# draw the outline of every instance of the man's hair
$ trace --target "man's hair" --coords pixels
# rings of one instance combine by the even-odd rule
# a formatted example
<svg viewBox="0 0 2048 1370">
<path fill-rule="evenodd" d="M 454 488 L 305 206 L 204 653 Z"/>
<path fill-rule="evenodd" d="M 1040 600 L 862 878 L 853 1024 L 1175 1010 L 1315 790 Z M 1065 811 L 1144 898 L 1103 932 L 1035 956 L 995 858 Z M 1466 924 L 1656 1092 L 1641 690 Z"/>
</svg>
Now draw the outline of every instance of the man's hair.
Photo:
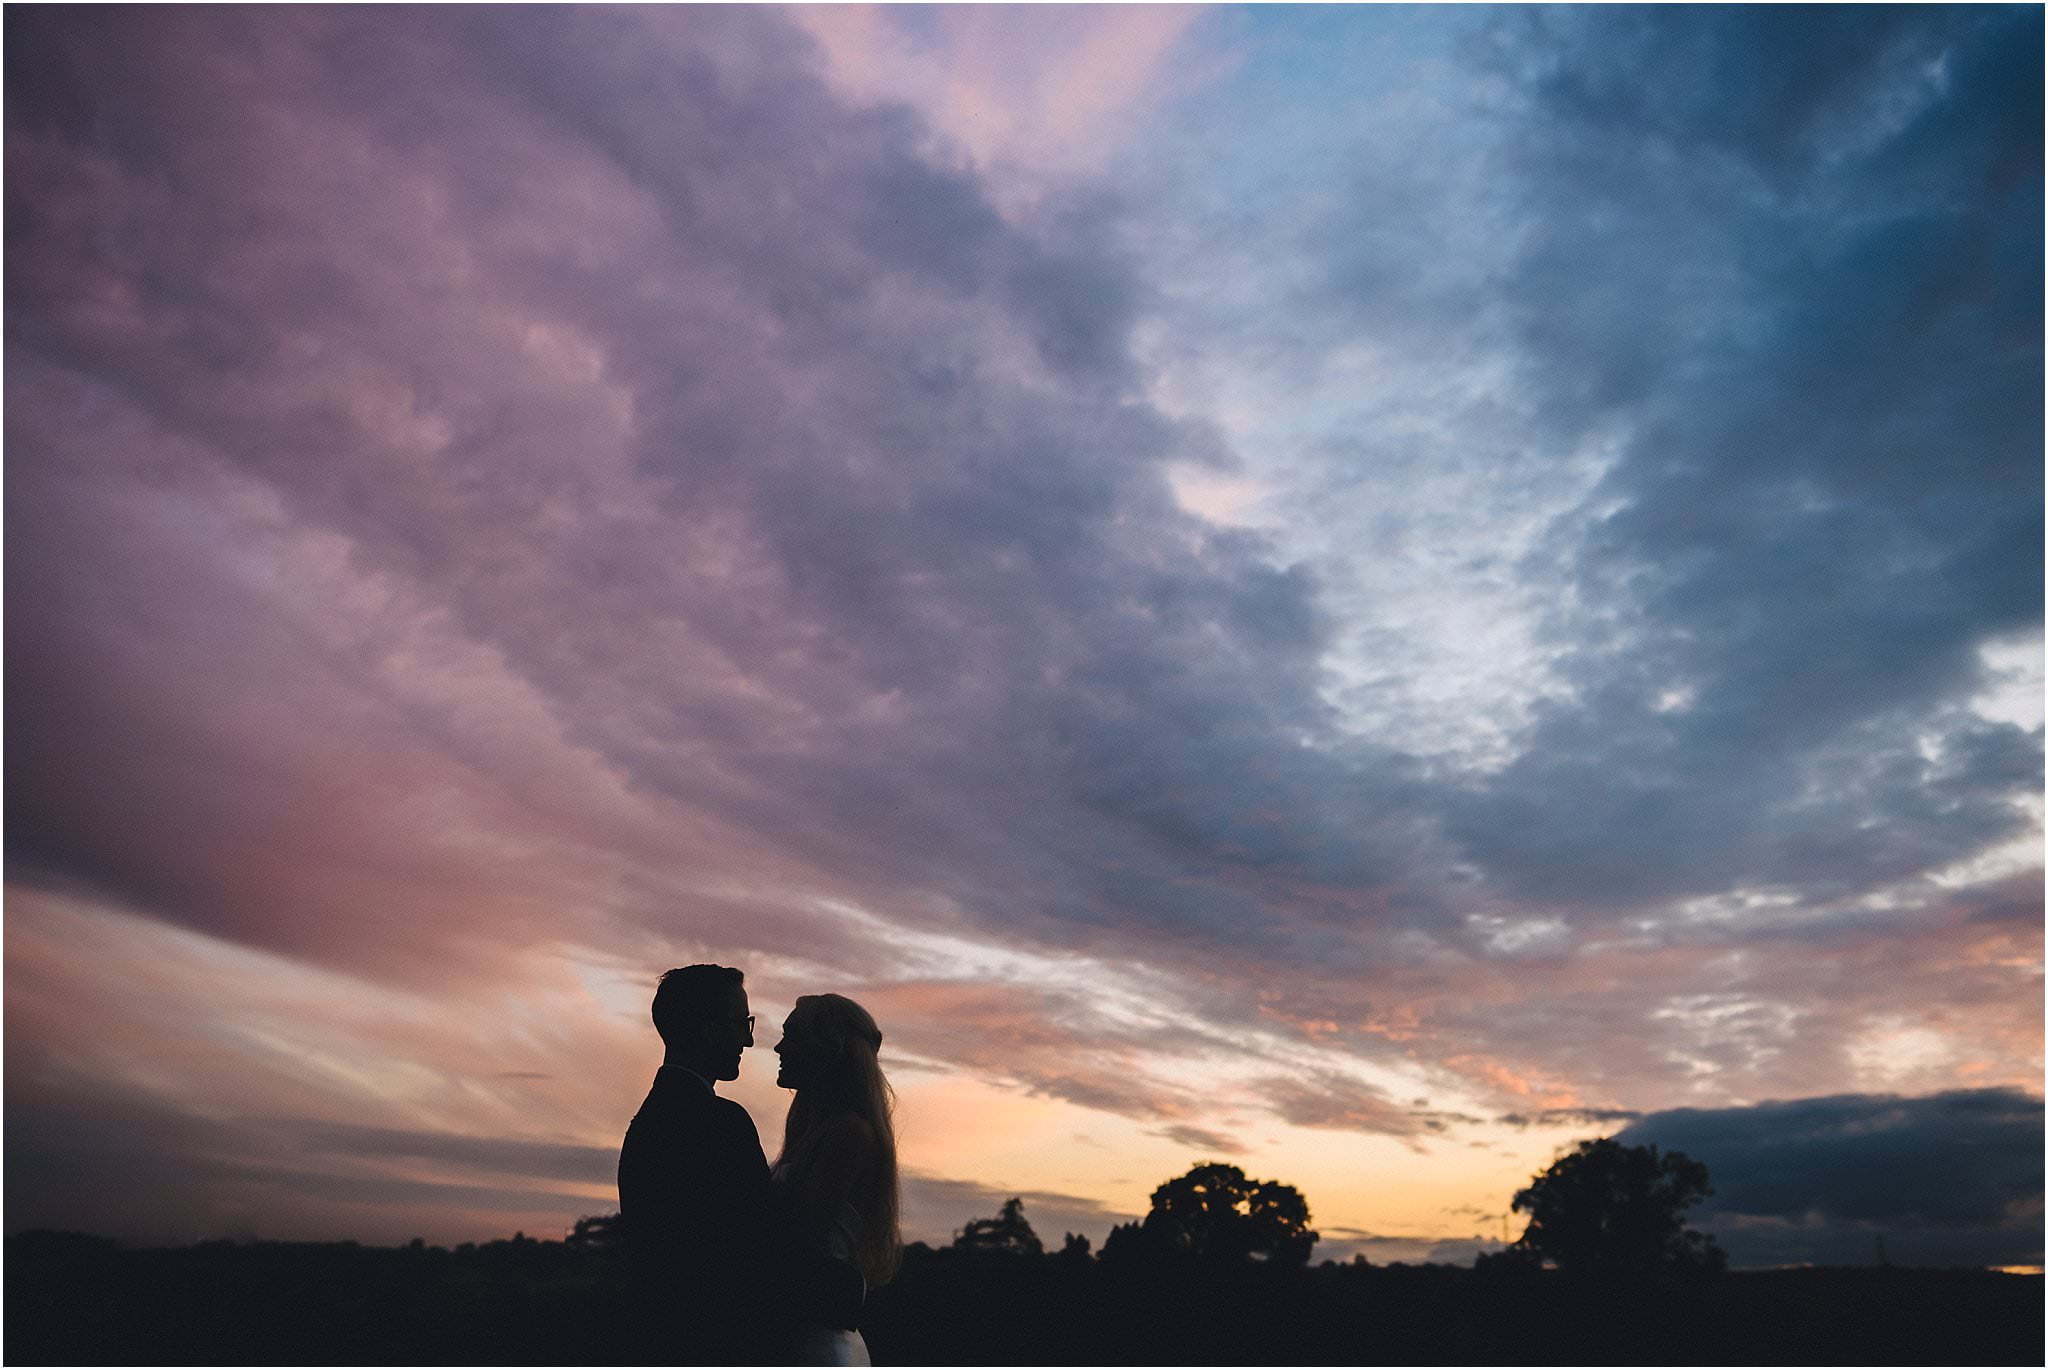
<svg viewBox="0 0 2048 1370">
<path fill-rule="evenodd" d="M 665 971 L 659 979 L 651 1009 L 654 1027 L 665 1042 L 678 1040 L 690 1021 L 712 1016 L 722 1009 L 729 992 L 743 988 L 743 973 L 738 969 L 712 964 L 697 964 Z"/>
</svg>

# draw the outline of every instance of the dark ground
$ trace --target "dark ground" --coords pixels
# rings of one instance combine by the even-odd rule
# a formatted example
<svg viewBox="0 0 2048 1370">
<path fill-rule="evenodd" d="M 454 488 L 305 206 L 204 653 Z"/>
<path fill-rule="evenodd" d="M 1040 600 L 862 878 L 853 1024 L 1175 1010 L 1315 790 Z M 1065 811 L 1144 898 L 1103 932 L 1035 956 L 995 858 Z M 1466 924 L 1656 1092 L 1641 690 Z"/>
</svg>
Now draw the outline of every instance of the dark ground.
<svg viewBox="0 0 2048 1370">
<path fill-rule="evenodd" d="M 864 1329 L 876 1364 L 2042 1364 L 2043 1279 L 1990 1272 L 1865 1268 L 1740 1272 L 1692 1285 L 1582 1286 L 1550 1272 L 1468 1270 L 1436 1266 L 1168 1269 L 911 1248 L 898 1281 L 873 1295 Z M 524 1239 L 456 1248 L 221 1242 L 168 1250 L 122 1250 L 100 1239 L 45 1233 L 7 1239 L 3 1358 L 10 1364 L 615 1364 L 610 1257 L 592 1248 Z"/>
</svg>

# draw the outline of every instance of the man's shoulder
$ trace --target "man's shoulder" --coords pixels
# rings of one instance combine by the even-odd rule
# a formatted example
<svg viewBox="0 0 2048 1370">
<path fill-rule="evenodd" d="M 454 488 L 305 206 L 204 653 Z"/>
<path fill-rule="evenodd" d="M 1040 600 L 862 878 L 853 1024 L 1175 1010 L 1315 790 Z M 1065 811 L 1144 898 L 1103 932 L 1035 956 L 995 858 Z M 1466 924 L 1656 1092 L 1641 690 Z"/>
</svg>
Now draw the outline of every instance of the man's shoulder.
<svg viewBox="0 0 2048 1370">
<path fill-rule="evenodd" d="M 713 1115 L 721 1123 L 730 1128 L 743 1129 L 750 1136 L 758 1136 L 758 1131 L 749 1111 L 736 1100 L 717 1095 L 711 1095 L 710 1105 Z"/>
<path fill-rule="evenodd" d="M 667 1133 L 679 1128 L 690 1128 L 702 1125 L 714 1102 L 713 1096 L 699 1082 L 692 1080 L 677 1082 L 665 1074 L 657 1077 L 632 1119 L 628 1129 L 629 1138 L 635 1133 Z"/>
<path fill-rule="evenodd" d="M 758 1132 L 747 1109 L 737 1101 L 716 1094 L 701 1081 L 693 1078 L 678 1082 L 663 1078 L 656 1082 L 628 1129 L 629 1138 L 634 1130 L 646 1131 L 652 1129 L 666 1132 L 680 1129 L 692 1132 L 712 1131 L 720 1133 L 744 1132 L 747 1136 L 757 1138 Z"/>
</svg>

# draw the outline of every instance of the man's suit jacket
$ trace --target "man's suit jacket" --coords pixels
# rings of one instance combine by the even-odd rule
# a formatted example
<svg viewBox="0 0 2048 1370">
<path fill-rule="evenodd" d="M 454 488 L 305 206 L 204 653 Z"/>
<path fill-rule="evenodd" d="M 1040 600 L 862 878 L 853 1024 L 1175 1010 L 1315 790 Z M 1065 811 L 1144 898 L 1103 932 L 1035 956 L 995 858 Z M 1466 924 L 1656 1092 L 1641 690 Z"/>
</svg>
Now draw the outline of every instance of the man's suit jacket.
<svg viewBox="0 0 2048 1370">
<path fill-rule="evenodd" d="M 663 1067 L 625 1135 L 618 1174 L 623 1233 L 637 1288 L 643 1327 L 666 1345 L 666 1360 L 745 1360 L 744 1350 L 778 1334 L 770 1324 L 768 1252 L 771 1244 L 768 1169 L 754 1124 L 740 1103 L 717 1096 L 707 1081 L 684 1069 Z"/>
</svg>

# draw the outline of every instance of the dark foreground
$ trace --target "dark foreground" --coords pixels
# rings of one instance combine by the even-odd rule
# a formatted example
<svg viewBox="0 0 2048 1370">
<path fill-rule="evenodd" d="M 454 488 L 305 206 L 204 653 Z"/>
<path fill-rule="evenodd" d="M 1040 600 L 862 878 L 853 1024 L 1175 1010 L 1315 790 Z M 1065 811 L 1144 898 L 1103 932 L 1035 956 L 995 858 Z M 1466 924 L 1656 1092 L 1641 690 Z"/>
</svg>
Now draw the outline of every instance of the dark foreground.
<svg viewBox="0 0 2048 1370">
<path fill-rule="evenodd" d="M 865 1331 L 876 1364 L 2042 1364 L 2042 1277 L 1979 1272 L 1871 1268 L 1737 1273 L 1694 1285 L 1584 1286 L 1546 1272 L 1326 1265 L 1312 1268 L 1158 1269 L 1058 1257 L 1014 1257 L 912 1247 L 901 1278 L 874 1296 Z M 609 1256 L 598 1250 L 524 1239 L 463 1248 L 369 1248 L 352 1244 L 210 1243 L 183 1249 L 126 1251 L 93 1238 L 32 1233 L 7 1240 L 3 1358 L 10 1364 L 351 1363 L 611 1364 L 621 1360 Z"/>
</svg>

